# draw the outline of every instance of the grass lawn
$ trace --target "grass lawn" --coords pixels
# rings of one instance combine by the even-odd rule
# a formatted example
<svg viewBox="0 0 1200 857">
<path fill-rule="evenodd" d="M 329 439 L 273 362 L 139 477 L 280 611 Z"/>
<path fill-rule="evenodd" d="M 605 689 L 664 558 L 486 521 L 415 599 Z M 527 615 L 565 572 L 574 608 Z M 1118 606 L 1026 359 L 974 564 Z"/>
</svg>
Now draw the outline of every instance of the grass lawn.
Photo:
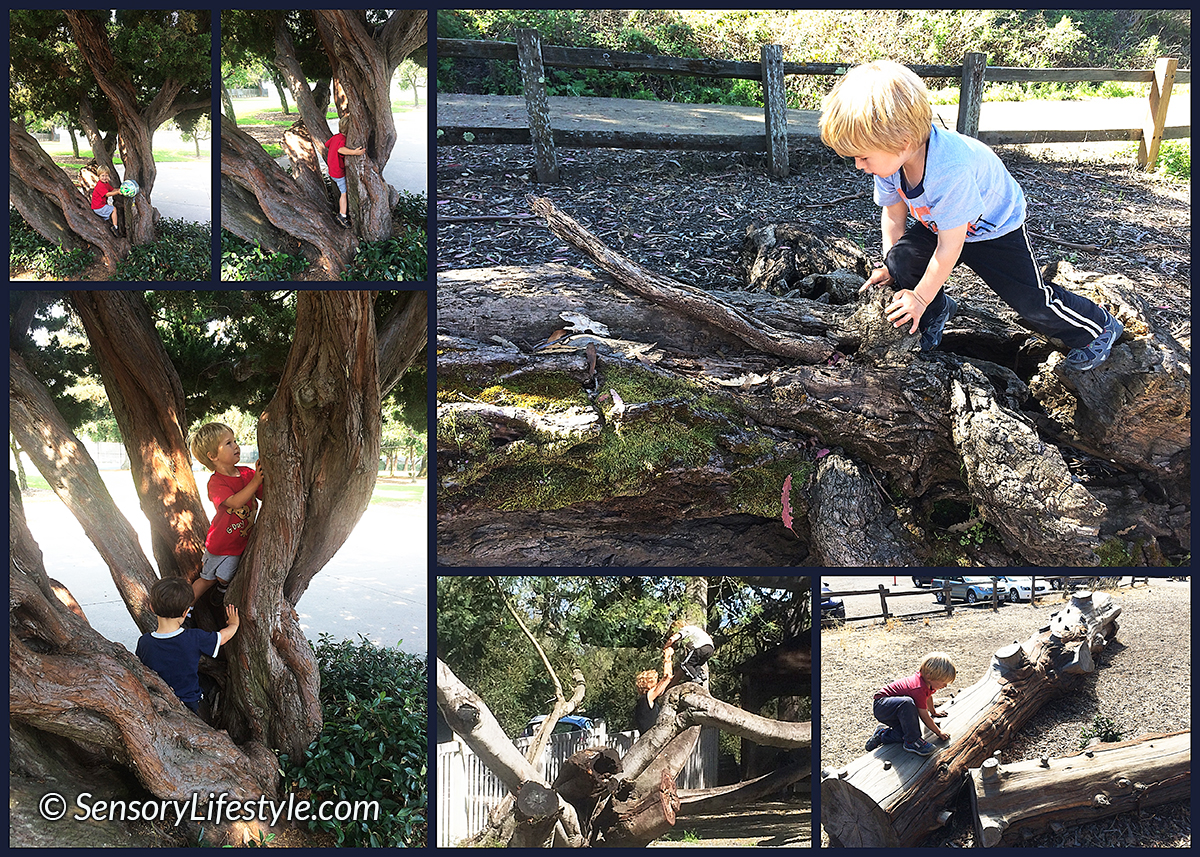
<svg viewBox="0 0 1200 857">
<path fill-rule="evenodd" d="M 297 109 L 289 96 L 290 114 L 285 116 L 278 98 L 264 98 L 245 98 L 233 99 L 234 112 L 239 123 L 246 117 L 260 113 L 277 114 L 279 118 L 255 123 L 272 125 L 289 126 L 299 118 Z M 428 105 L 423 97 L 420 105 L 415 105 L 412 100 L 411 90 L 403 93 L 402 98 L 392 100 L 392 111 L 393 115 L 406 113 Z M 326 119 L 338 119 L 336 108 L 331 106 L 326 115 Z"/>
</svg>

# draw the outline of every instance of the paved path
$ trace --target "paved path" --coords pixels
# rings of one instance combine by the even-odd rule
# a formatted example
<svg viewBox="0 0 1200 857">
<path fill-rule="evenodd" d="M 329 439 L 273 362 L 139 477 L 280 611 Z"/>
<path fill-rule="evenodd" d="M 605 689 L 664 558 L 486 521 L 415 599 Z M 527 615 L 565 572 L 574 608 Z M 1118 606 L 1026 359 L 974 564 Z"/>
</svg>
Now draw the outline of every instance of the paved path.
<svg viewBox="0 0 1200 857">
<path fill-rule="evenodd" d="M 359 633 L 378 645 L 399 646 L 405 651 L 422 654 L 428 651 L 427 614 L 427 572 L 428 504 L 371 505 L 344 545 L 312 582 L 297 607 L 301 626 L 311 641 L 327 631 L 337 640 L 358 638 Z M 103 635 L 134 650 L 139 633 L 117 591 L 107 567 L 75 518 L 49 490 L 24 496 L 26 517 L 31 533 L 40 546 L 48 574 L 61 582 L 73 593 L 93 627 Z M 144 552 L 150 543 L 148 522 L 141 512 L 128 471 L 101 471 L 115 502 L 134 527 Z"/>
<path fill-rule="evenodd" d="M 696 105 L 649 101 L 588 97 L 549 97 L 552 128 L 557 130 L 638 132 L 670 130 L 674 134 L 698 134 L 764 136 L 765 122 L 762 108 L 715 105 Z M 1063 129 L 1140 128 L 1147 108 L 1144 97 L 1079 101 L 984 102 L 981 109 L 980 131 Z M 477 96 L 439 93 L 435 102 L 438 127 L 528 128 L 524 96 Z M 819 110 L 788 110 L 788 136 L 818 137 Z M 1167 126 L 1190 125 L 1190 97 L 1181 92 L 1170 100 Z M 957 122 L 957 105 L 934 105 L 934 115 L 952 130 Z"/>
<path fill-rule="evenodd" d="M 205 159 L 198 162 L 163 163 L 158 165 L 152 201 L 164 218 L 173 218 L 202 223 L 212 223 L 212 159 Z"/>
</svg>

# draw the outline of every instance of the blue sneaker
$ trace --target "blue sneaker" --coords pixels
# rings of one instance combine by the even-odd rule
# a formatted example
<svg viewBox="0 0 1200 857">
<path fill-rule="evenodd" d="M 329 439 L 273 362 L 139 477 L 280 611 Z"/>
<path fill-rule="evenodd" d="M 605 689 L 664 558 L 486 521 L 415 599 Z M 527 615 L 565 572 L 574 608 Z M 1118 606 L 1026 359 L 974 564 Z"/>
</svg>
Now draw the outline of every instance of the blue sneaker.
<svg viewBox="0 0 1200 857">
<path fill-rule="evenodd" d="M 943 312 L 932 321 L 927 329 L 921 333 L 920 343 L 922 352 L 932 351 L 937 348 L 941 341 L 946 323 L 956 314 L 958 306 L 954 299 L 946 294 Z"/>
<path fill-rule="evenodd" d="M 865 750 L 869 752 L 874 750 L 882 744 L 884 735 L 889 731 L 889 727 L 885 726 L 879 726 L 871 737 L 866 743 Z"/>
<path fill-rule="evenodd" d="M 935 752 L 936 748 L 929 742 L 919 738 L 917 742 L 904 742 L 904 749 L 909 752 L 915 753 L 924 756 L 928 756 Z"/>
<path fill-rule="evenodd" d="M 1109 315 L 1101 334 L 1086 347 L 1073 349 L 1068 352 L 1066 363 L 1068 367 L 1081 371 L 1090 370 L 1100 365 L 1107 360 L 1110 354 L 1112 347 L 1122 334 L 1124 329 L 1122 324 L 1114 317 Z"/>
</svg>

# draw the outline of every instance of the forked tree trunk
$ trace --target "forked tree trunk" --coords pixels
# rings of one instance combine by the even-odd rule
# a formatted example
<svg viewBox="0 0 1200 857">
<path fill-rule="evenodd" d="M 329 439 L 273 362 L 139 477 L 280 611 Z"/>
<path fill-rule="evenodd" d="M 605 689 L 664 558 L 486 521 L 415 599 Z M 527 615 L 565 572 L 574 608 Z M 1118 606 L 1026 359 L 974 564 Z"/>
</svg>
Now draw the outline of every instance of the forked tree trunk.
<svg viewBox="0 0 1200 857">
<path fill-rule="evenodd" d="M 184 397 L 179 378 L 164 348 L 142 294 L 134 291 L 73 291 L 68 295 L 84 326 L 103 379 L 107 396 L 130 460 L 132 477 L 142 508 L 146 510 L 151 532 L 151 548 L 161 577 L 178 576 L 190 582 L 199 576 L 209 520 L 192 471 L 192 461 L 182 427 L 186 423 Z"/>
<path fill-rule="evenodd" d="M 229 646 L 229 685 L 235 702 L 226 725 L 238 741 L 251 737 L 292 754 L 300 754 L 320 730 L 319 677 L 312 651 L 292 611 L 312 579 L 345 541 L 368 505 L 377 477 L 381 420 L 372 292 L 299 292 L 296 333 L 278 390 L 259 422 L 258 440 L 264 471 L 264 501 L 250 541 L 230 589 L 230 601 L 243 606 L 239 631 Z"/>
<path fill-rule="evenodd" d="M 1096 669 L 1093 656 L 1115 637 L 1120 610 L 1105 593 L 1081 592 L 1051 618 L 1051 624 L 1020 644 L 1016 643 L 998 649 L 985 676 L 944 705 L 947 715 L 941 726 L 951 736 L 949 745 L 936 741 L 937 752 L 925 758 L 905 751 L 900 744 L 886 744 L 839 770 L 824 770 L 821 785 L 821 823 L 835 845 L 857 847 L 913 847 L 948 820 L 954 800 L 968 778 L 968 771 L 1009 744 L 1013 736 L 1047 701 L 1078 690 L 1082 678 Z"/>
<path fill-rule="evenodd" d="M 1017 844 L 1037 834 L 1130 811 L 1143 811 L 1162 804 L 1185 800 L 1190 796 L 1190 732 L 1146 735 L 1116 743 L 1099 743 L 1070 756 L 1027 760 L 1011 764 L 997 764 L 995 760 L 985 761 L 982 767 L 970 769 L 970 787 L 977 843 L 987 847 L 1005 844 Z"/>
<path fill-rule="evenodd" d="M 273 800 L 277 793 L 277 760 L 271 751 L 257 742 L 237 747 L 225 732 L 212 729 L 183 705 L 170 687 L 125 647 L 105 639 L 55 597 L 45 573 L 41 553 L 27 529 L 19 496 L 10 492 L 10 716 L 14 723 L 62 737 L 129 767 L 148 790 L 157 797 L 188 802 L 196 793 L 202 808 L 214 793 L 227 793 L 230 798 L 257 802 L 261 795 Z"/>
</svg>

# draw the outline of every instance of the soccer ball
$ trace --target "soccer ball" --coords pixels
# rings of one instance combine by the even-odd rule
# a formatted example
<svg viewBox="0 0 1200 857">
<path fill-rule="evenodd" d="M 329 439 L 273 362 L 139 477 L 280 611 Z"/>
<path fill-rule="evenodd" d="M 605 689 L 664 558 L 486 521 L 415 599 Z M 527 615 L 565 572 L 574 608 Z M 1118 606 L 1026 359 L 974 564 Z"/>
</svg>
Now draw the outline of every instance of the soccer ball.
<svg viewBox="0 0 1200 857">
<path fill-rule="evenodd" d="M 126 180 L 119 186 L 119 191 L 122 195 L 132 197 L 137 195 L 139 191 L 139 186 L 135 181 L 131 180 Z"/>
</svg>

